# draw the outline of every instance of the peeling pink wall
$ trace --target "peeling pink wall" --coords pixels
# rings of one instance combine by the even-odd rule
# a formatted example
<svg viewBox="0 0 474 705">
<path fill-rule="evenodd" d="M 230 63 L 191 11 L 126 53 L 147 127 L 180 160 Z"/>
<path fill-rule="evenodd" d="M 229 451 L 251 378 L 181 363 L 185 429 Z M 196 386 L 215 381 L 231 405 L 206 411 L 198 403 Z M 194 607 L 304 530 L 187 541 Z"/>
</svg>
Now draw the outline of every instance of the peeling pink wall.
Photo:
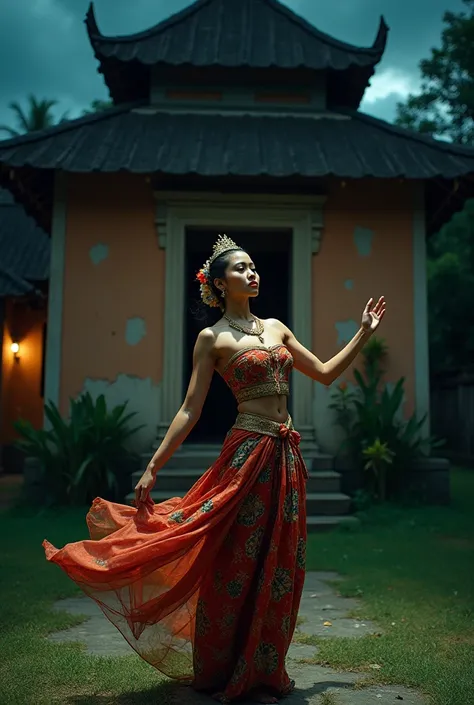
<svg viewBox="0 0 474 705">
<path fill-rule="evenodd" d="M 112 381 L 122 374 L 159 383 L 163 373 L 164 253 L 158 246 L 155 224 L 155 204 L 150 186 L 144 177 L 125 175 L 76 175 L 68 178 L 66 258 L 62 337 L 61 406 L 63 412 L 67 411 L 69 397 L 81 393 L 86 379 Z M 335 180 L 330 185 L 324 219 L 325 223 L 320 252 L 313 258 L 313 349 L 320 358 L 327 359 L 339 351 L 336 323 L 353 319 L 359 326 L 362 309 L 369 296 L 385 295 L 388 303 L 388 316 L 380 332 L 389 345 L 389 371 L 386 379 L 393 382 L 403 375 L 407 378 L 405 412 L 410 413 L 414 407 L 413 220 L 413 197 L 411 184 L 403 182 L 347 182 L 346 186 Z M 142 319 L 147 332 L 136 346 L 126 341 L 127 320 L 135 318 Z M 369 256 L 360 256 L 354 238 L 356 226 L 374 232 Z M 101 247 L 106 256 L 95 265 L 91 259 L 91 252 L 100 259 Z M 344 287 L 347 280 L 352 280 L 352 290 Z"/>
<path fill-rule="evenodd" d="M 318 356 L 326 361 L 343 347 L 337 343 L 338 337 L 335 322 L 352 319 L 359 324 L 363 307 L 370 297 L 384 295 L 387 301 L 387 315 L 378 331 L 388 344 L 389 352 L 387 381 L 393 382 L 406 375 L 406 398 L 405 413 L 410 414 L 414 408 L 415 369 L 414 356 L 414 293 L 412 244 L 413 240 L 413 213 L 414 209 L 413 186 L 407 182 L 393 181 L 360 181 L 343 183 L 334 180 L 331 184 L 325 209 L 323 234 L 320 251 L 313 261 L 313 348 Z M 356 227 L 373 230 L 374 235 L 369 256 L 361 256 L 355 244 L 354 231 Z M 345 288 L 346 280 L 352 280 L 352 290 Z M 360 366 L 360 358 L 355 364 Z"/>
<path fill-rule="evenodd" d="M 86 378 L 112 381 L 120 374 L 152 379 L 156 385 L 162 377 L 162 348 L 164 281 L 164 253 L 158 245 L 155 223 L 155 205 L 151 188 L 145 177 L 126 174 L 89 174 L 68 176 L 67 219 L 62 335 L 61 408 L 66 413 L 69 399 L 81 392 Z M 130 345 L 126 339 L 127 321 L 134 318 L 142 319 L 147 331 L 136 345 Z M 92 262 L 91 251 L 97 263 Z M 96 256 L 102 252 L 103 260 Z"/>
</svg>

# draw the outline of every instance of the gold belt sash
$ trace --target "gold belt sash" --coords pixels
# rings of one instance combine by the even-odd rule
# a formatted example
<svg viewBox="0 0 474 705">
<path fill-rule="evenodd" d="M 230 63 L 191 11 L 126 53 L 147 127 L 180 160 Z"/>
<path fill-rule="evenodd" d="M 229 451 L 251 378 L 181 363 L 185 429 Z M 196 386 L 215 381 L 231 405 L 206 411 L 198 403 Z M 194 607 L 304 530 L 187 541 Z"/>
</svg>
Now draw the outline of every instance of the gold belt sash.
<svg viewBox="0 0 474 705">
<path fill-rule="evenodd" d="M 278 437 L 287 442 L 295 449 L 300 443 L 301 438 L 299 433 L 294 429 L 291 417 L 288 415 L 287 420 L 282 423 L 275 421 L 271 418 L 255 414 L 247 413 L 239 413 L 232 428 L 252 432 L 274 437 Z M 301 467 L 304 478 L 308 480 L 308 471 L 303 459 L 300 456 L 301 463 Z"/>
<path fill-rule="evenodd" d="M 291 417 L 288 415 L 286 422 L 278 422 L 268 417 L 250 413 L 244 412 L 238 414 L 235 423 L 233 424 L 233 428 L 275 437 L 281 437 L 281 427 L 285 426 L 289 431 L 293 431 L 294 429 Z"/>
</svg>

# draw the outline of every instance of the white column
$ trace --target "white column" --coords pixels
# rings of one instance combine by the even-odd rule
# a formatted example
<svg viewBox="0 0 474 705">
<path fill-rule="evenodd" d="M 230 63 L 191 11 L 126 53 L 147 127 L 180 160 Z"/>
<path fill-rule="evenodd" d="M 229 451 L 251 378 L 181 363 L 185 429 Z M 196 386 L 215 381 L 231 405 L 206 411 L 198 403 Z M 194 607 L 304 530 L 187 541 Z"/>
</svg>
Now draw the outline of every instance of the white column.
<svg viewBox="0 0 474 705">
<path fill-rule="evenodd" d="M 414 289 L 414 347 L 415 369 L 415 405 L 418 417 L 427 414 L 427 420 L 423 429 L 424 435 L 429 435 L 430 428 L 429 359 L 428 324 L 427 281 L 427 265 L 426 248 L 425 191 L 423 182 L 415 184 L 415 195 L 413 229 L 413 267 Z"/>
<path fill-rule="evenodd" d="M 53 211 L 51 237 L 50 275 L 49 280 L 47 333 L 46 348 L 44 401 L 59 405 L 60 397 L 60 384 L 62 361 L 62 328 L 65 258 L 66 236 L 66 175 L 62 172 L 55 171 Z"/>
<path fill-rule="evenodd" d="M 185 228 L 183 221 L 162 212 L 165 207 L 162 203 L 157 209 L 157 225 L 159 229 L 159 245 L 165 248 L 165 287 L 163 343 L 164 347 L 163 364 L 163 377 L 161 385 L 161 406 L 159 415 L 158 440 L 162 439 L 179 408 L 183 399 L 183 381 L 184 315 Z"/>
<path fill-rule="evenodd" d="M 308 216 L 296 223 L 293 232 L 292 269 L 292 319 L 293 331 L 297 339 L 308 349 L 312 350 L 312 300 L 313 256 L 318 252 L 323 224 L 322 206 L 309 211 Z M 301 445 L 303 454 L 307 459 L 308 465 L 312 454 L 316 454 L 319 450 L 315 440 L 315 432 L 313 416 L 313 380 L 296 371 L 293 376 L 293 418 L 296 429 L 301 433 L 302 439 Z"/>
<path fill-rule="evenodd" d="M 187 225 L 221 226 L 225 223 L 248 227 L 261 227 L 291 228 L 293 232 L 292 249 L 292 326 L 295 334 L 302 344 L 312 349 L 312 258 L 318 251 L 322 228 L 322 209 L 325 198 L 317 197 L 310 199 L 261 197 L 257 200 L 247 195 L 225 196 L 221 194 L 201 194 L 198 200 L 192 194 L 167 194 L 156 192 L 157 204 L 156 222 L 159 243 L 166 253 L 164 333 L 164 364 L 158 434 L 158 441 L 162 438 L 182 402 L 183 394 L 183 381 L 184 316 L 185 229 Z M 293 375 L 293 416 L 295 425 L 302 434 L 302 449 L 307 459 L 318 452 L 313 422 L 313 381 L 297 372 Z"/>
</svg>

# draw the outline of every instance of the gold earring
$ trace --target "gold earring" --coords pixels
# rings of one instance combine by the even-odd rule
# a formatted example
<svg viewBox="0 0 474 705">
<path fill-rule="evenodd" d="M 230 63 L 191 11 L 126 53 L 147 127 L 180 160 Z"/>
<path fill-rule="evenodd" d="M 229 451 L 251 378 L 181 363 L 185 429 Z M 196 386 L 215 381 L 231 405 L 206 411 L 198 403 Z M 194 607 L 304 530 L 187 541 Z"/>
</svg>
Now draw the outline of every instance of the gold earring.
<svg viewBox="0 0 474 705">
<path fill-rule="evenodd" d="M 225 298 L 225 290 L 222 290 L 221 294 L 221 298 Z"/>
</svg>

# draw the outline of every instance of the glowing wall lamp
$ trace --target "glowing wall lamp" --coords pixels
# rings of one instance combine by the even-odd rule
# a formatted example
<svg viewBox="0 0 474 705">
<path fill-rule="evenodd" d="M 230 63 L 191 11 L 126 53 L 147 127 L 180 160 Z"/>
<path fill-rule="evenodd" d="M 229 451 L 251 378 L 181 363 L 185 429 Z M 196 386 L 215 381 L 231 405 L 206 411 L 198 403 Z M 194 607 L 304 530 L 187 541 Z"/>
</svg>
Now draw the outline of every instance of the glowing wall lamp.
<svg viewBox="0 0 474 705">
<path fill-rule="evenodd" d="M 18 342 L 12 342 L 11 347 L 11 351 L 13 354 L 15 361 L 18 362 L 19 360 L 20 346 Z"/>
</svg>

